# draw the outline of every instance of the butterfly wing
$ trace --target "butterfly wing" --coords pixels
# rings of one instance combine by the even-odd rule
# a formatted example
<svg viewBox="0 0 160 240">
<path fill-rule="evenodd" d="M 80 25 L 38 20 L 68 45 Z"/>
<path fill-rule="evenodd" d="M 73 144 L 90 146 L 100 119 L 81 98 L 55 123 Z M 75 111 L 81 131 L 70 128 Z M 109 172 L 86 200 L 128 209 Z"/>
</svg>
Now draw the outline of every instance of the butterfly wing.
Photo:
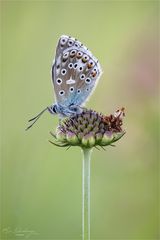
<svg viewBox="0 0 160 240">
<path fill-rule="evenodd" d="M 56 97 L 57 103 L 67 107 L 72 104 L 75 105 L 81 105 L 85 103 L 85 102 L 91 94 L 97 83 L 100 75 L 102 71 L 98 62 L 96 58 L 92 54 L 85 46 L 75 39 L 67 36 L 61 36 L 58 43 L 56 51 L 55 61 L 52 67 L 52 78 Z"/>
</svg>

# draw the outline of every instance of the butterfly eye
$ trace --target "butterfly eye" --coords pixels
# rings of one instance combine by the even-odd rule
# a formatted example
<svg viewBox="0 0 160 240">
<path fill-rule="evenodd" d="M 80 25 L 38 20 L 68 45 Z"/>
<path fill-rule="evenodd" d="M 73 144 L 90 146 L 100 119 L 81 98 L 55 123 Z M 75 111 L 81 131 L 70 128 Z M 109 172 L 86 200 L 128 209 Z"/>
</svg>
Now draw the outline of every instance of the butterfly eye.
<svg viewBox="0 0 160 240">
<path fill-rule="evenodd" d="M 79 90 L 78 88 L 77 93 L 80 94 L 81 92 L 80 88 Z"/>
<path fill-rule="evenodd" d="M 60 42 L 61 46 L 64 46 L 66 43 L 67 42 L 67 38 L 61 38 Z"/>
<path fill-rule="evenodd" d="M 77 57 L 77 58 L 81 58 L 83 55 L 83 53 L 79 51 L 78 50 Z"/>
<path fill-rule="evenodd" d="M 74 87 L 70 87 L 70 92 L 73 92 L 74 91 Z"/>
<path fill-rule="evenodd" d="M 73 64 L 71 63 L 69 63 L 68 66 L 71 70 L 73 68 Z"/>
<path fill-rule="evenodd" d="M 59 90 L 59 95 L 63 96 L 65 93 L 64 89 L 63 91 L 62 89 L 60 92 Z"/>
<path fill-rule="evenodd" d="M 86 55 L 84 55 L 82 59 L 82 60 L 84 63 L 88 61 L 89 59 L 90 58 Z"/>
<path fill-rule="evenodd" d="M 62 69 L 61 72 L 62 75 L 65 75 L 67 71 L 65 70 L 67 69 Z"/>
<path fill-rule="evenodd" d="M 87 84 L 90 84 L 91 80 L 90 78 L 86 78 L 85 81 Z"/>
<path fill-rule="evenodd" d="M 81 80 L 84 80 L 85 76 L 85 74 L 81 74 L 80 77 Z"/>
<path fill-rule="evenodd" d="M 73 57 L 75 56 L 76 52 L 76 50 L 72 50 L 70 53 L 70 56 Z"/>
<path fill-rule="evenodd" d="M 70 39 L 68 42 L 68 46 L 71 47 L 73 45 L 74 41 Z"/>
<path fill-rule="evenodd" d="M 61 85 L 62 83 L 62 79 L 58 78 L 56 81 L 58 85 Z"/>
</svg>

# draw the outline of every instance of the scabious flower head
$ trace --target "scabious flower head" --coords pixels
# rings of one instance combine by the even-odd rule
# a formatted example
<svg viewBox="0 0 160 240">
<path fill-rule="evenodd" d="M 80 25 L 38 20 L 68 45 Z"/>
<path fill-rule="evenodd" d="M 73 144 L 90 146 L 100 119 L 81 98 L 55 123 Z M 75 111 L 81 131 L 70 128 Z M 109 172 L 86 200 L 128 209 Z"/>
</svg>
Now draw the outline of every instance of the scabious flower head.
<svg viewBox="0 0 160 240">
<path fill-rule="evenodd" d="M 122 128 L 122 119 L 124 115 L 124 108 L 116 111 L 115 113 L 108 116 L 102 114 L 92 110 L 84 109 L 82 113 L 78 114 L 75 116 L 61 120 L 55 134 L 51 133 L 54 138 L 54 142 L 49 141 L 57 146 L 64 147 L 75 146 L 79 146 L 83 148 L 90 148 L 99 146 L 103 147 L 104 146 L 111 145 L 122 137 L 126 133 Z"/>
</svg>

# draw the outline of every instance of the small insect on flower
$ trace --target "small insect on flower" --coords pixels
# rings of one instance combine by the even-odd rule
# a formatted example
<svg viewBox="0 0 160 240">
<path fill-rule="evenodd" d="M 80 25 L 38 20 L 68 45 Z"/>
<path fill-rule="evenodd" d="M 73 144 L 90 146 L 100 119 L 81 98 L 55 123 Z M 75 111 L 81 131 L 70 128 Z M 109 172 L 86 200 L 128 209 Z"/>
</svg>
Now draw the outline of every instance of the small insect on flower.
<svg viewBox="0 0 160 240">
<path fill-rule="evenodd" d="M 52 80 L 54 89 L 55 97 L 55 101 L 52 105 L 47 107 L 36 116 L 28 121 L 31 123 L 26 130 L 30 129 L 36 122 L 44 112 L 48 110 L 52 115 L 58 114 L 60 118 L 69 117 L 75 116 L 83 111 L 83 107 L 88 98 L 90 97 L 93 92 L 102 73 L 100 65 L 98 61 L 88 49 L 88 48 L 76 39 L 70 36 L 62 35 L 59 39 L 57 44 L 55 57 L 53 63 L 51 71 L 52 73 Z"/>
<path fill-rule="evenodd" d="M 117 110 L 115 113 L 108 116 L 104 115 L 103 118 L 103 122 L 107 124 L 109 126 L 109 130 L 116 131 L 122 131 L 121 127 L 123 123 L 122 121 L 124 116 L 125 116 L 125 109 L 123 106 L 122 108 Z"/>
</svg>

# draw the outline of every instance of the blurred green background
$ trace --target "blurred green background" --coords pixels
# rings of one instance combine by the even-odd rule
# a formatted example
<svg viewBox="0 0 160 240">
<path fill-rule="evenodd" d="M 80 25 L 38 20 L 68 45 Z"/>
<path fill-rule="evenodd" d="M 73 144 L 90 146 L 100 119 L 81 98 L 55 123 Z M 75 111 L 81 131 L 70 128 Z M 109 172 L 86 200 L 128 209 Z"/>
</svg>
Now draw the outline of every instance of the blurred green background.
<svg viewBox="0 0 160 240">
<path fill-rule="evenodd" d="M 49 134 L 50 130 L 55 131 L 59 119 L 46 113 L 30 131 L 26 132 L 27 120 L 52 103 L 54 98 L 50 72 L 56 44 L 60 35 L 65 34 L 75 37 L 88 46 L 100 62 L 104 72 L 98 85 L 87 106 L 103 113 L 110 114 L 120 107 L 124 106 L 126 110 L 126 116 L 124 124 L 127 134 L 116 144 L 116 148 L 108 147 L 106 151 L 100 151 L 94 150 L 92 158 L 91 175 L 91 239 L 113 239 L 122 240 L 134 239 L 138 240 L 145 239 L 153 240 L 158 239 L 158 116 L 158 55 L 157 50 L 158 34 L 158 1 L 1 1 L 1 104 L 2 108 L 1 127 L 1 155 L 2 159 L 1 178 L 1 239 L 81 239 L 81 152 L 79 148 L 72 148 L 68 151 L 53 146 L 47 141 L 52 138 Z"/>
</svg>

